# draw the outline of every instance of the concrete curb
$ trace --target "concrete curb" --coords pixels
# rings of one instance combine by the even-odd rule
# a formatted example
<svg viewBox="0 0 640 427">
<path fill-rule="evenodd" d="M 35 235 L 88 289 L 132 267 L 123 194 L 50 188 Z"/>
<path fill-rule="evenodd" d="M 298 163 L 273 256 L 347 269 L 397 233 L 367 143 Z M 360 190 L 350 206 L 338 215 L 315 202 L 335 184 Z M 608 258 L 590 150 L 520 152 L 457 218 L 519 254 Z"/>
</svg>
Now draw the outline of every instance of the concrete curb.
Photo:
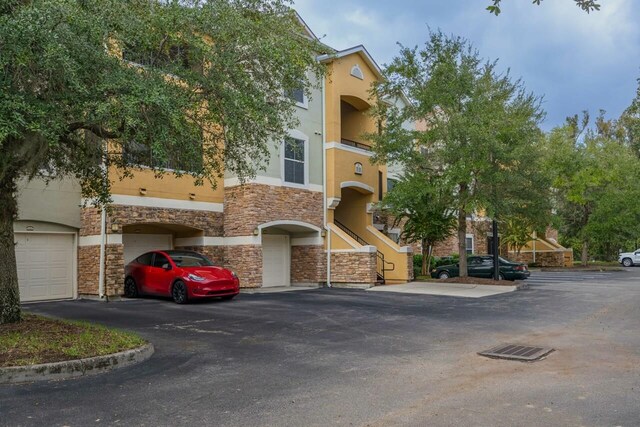
<svg viewBox="0 0 640 427">
<path fill-rule="evenodd" d="M 15 384 L 28 382 L 62 380 L 98 374 L 119 368 L 133 365 L 144 361 L 150 358 L 154 352 L 154 347 L 150 342 L 140 347 L 113 354 L 88 358 L 42 364 L 0 368 L 0 384 Z"/>
</svg>

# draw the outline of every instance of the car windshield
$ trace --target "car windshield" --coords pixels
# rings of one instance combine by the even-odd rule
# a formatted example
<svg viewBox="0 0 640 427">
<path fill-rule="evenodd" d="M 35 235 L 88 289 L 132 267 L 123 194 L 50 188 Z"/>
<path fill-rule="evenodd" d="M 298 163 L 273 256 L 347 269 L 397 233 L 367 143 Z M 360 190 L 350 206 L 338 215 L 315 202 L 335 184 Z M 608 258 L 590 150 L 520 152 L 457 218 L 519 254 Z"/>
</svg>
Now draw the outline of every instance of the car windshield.
<svg viewBox="0 0 640 427">
<path fill-rule="evenodd" d="M 185 252 L 172 252 L 174 253 L 169 253 L 169 255 L 175 264 L 179 267 L 192 267 L 211 266 L 215 265 L 209 259 L 197 253 Z"/>
</svg>

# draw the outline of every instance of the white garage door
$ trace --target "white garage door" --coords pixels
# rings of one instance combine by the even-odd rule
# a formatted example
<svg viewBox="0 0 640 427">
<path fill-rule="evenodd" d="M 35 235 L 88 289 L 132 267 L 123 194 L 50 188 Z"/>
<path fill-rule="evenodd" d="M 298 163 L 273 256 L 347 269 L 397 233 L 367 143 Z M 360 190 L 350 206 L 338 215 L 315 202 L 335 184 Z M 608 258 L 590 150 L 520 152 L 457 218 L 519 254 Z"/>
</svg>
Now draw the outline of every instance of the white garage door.
<svg viewBox="0 0 640 427">
<path fill-rule="evenodd" d="M 124 261 L 125 265 L 142 254 L 154 250 L 169 250 L 173 248 L 172 243 L 172 234 L 123 234 L 124 256 Z"/>
<path fill-rule="evenodd" d="M 73 274 L 74 236 L 65 234 L 15 233 L 17 267 L 21 301 L 25 302 L 32 301 L 73 298 Z"/>
<path fill-rule="evenodd" d="M 290 286 L 290 257 L 289 236 L 285 235 L 262 235 L 263 266 L 263 287 L 286 286 Z"/>
</svg>

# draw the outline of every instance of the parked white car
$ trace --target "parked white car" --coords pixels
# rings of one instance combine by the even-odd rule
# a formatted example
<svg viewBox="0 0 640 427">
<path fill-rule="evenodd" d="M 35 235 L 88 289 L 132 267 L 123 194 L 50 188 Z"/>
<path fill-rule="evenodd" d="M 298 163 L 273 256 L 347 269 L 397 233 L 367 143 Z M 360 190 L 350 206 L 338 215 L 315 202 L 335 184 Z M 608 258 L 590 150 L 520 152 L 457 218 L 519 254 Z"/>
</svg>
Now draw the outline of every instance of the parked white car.
<svg viewBox="0 0 640 427">
<path fill-rule="evenodd" d="M 633 252 L 623 253 L 619 253 L 619 261 L 622 265 L 626 267 L 630 267 L 634 265 L 640 265 L 640 248 Z"/>
</svg>

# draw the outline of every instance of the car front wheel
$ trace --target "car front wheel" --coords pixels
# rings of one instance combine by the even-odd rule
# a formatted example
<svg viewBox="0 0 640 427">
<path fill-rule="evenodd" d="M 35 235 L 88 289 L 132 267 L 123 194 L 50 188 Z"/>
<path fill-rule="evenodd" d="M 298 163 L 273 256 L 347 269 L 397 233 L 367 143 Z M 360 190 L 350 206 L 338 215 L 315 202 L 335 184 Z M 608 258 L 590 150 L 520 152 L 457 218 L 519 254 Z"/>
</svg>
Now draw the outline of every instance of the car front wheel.
<svg viewBox="0 0 640 427">
<path fill-rule="evenodd" d="M 448 272 L 444 271 L 442 272 L 440 272 L 438 276 L 439 279 L 446 279 L 450 278 L 450 276 Z"/>
<path fill-rule="evenodd" d="M 125 281 L 124 288 L 124 293 L 125 297 L 130 298 L 135 298 L 139 296 L 139 293 L 135 281 L 132 277 L 128 277 Z"/>
<path fill-rule="evenodd" d="M 188 297 L 187 288 L 185 283 L 181 281 L 176 281 L 172 288 L 172 297 L 174 301 L 178 304 L 183 304 L 187 302 Z"/>
<path fill-rule="evenodd" d="M 622 265 L 625 267 L 631 267 L 633 265 L 633 261 L 629 258 L 624 258 L 622 261 Z"/>
</svg>

